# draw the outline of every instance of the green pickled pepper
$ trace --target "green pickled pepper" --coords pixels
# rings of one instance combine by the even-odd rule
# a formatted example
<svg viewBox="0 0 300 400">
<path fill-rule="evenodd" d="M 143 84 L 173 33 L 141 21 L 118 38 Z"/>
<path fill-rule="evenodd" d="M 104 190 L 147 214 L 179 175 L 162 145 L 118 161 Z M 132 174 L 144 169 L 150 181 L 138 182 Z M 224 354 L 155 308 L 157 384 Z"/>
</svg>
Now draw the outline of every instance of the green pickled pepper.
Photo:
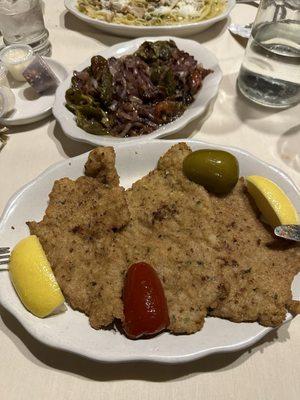
<svg viewBox="0 0 300 400">
<path fill-rule="evenodd" d="M 183 162 L 183 171 L 187 178 L 192 181 L 203 186 L 210 192 L 217 194 L 227 194 L 233 189 L 237 182 L 239 177 L 239 165 L 235 156 L 225 151 L 219 150 L 204 149 L 193 152 L 186 157 Z"/>
</svg>

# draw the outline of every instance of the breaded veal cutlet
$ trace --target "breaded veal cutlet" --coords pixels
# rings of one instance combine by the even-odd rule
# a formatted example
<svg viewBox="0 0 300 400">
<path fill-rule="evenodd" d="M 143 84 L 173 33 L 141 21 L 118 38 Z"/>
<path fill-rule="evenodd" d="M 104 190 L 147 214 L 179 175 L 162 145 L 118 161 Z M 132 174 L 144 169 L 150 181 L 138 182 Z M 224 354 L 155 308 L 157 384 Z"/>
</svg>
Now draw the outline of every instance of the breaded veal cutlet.
<svg viewBox="0 0 300 400">
<path fill-rule="evenodd" d="M 170 321 L 169 330 L 174 333 L 192 333 L 201 329 L 209 308 L 217 306 L 227 293 L 222 281 L 220 262 L 216 262 L 217 253 L 215 249 L 216 239 L 213 222 L 214 216 L 208 193 L 200 186 L 186 179 L 182 172 L 182 161 L 190 151 L 185 144 L 178 144 L 161 157 L 155 170 L 133 184 L 132 188 L 126 191 L 126 196 L 131 216 L 131 223 L 118 238 L 119 244 L 125 253 L 128 266 L 139 261 L 145 261 L 151 264 L 157 272 L 163 285 L 168 306 Z"/>
<path fill-rule="evenodd" d="M 125 190 L 119 186 L 119 179 L 115 169 L 115 155 L 112 148 L 97 148 L 90 153 L 85 172 L 91 176 L 80 177 L 75 181 L 65 178 L 56 181 L 49 197 L 49 204 L 43 219 L 40 223 L 32 222 L 27 223 L 31 233 L 38 236 L 50 262 L 57 280 L 68 302 L 74 309 L 79 310 L 89 315 L 92 326 L 99 328 L 111 324 L 115 318 L 122 318 L 123 312 L 123 306 L 121 298 L 125 263 L 118 260 L 123 256 L 113 244 L 118 233 L 128 222 L 130 218 L 125 198 Z M 92 297 L 91 290 L 96 284 L 100 289 L 97 298 Z M 98 270 L 99 282 L 93 280 L 92 274 L 94 270 Z"/>
<path fill-rule="evenodd" d="M 251 321 L 256 321 L 266 326 L 278 326 L 285 320 L 287 310 L 293 313 L 299 313 L 300 302 L 292 301 L 291 285 L 294 278 L 300 270 L 300 245 L 277 238 L 269 228 L 261 222 L 258 212 L 246 189 L 244 181 L 242 177 L 232 192 L 226 196 L 222 197 L 210 196 L 215 215 L 215 224 L 219 241 L 220 258 L 223 264 L 223 272 L 224 278 L 230 288 L 228 297 L 212 311 L 210 315 L 229 319 L 234 322 Z"/>
<path fill-rule="evenodd" d="M 293 278 L 300 269 L 300 259 L 299 247 L 275 238 L 265 225 L 260 221 L 255 207 L 249 199 L 242 179 L 230 195 L 218 197 L 210 194 L 202 187 L 188 180 L 182 172 L 182 161 L 192 151 L 185 143 L 174 146 L 160 158 L 157 168 L 135 183 L 125 192 L 119 185 L 119 179 L 115 167 L 115 156 L 112 148 L 97 148 L 90 153 L 85 169 L 86 176 L 73 181 L 64 178 L 56 182 L 50 196 L 50 201 L 43 220 L 39 223 L 29 222 L 30 232 L 38 236 L 52 265 L 56 277 L 62 290 L 71 306 L 89 315 L 91 325 L 97 329 L 110 325 L 116 318 L 123 320 L 122 289 L 127 268 L 133 263 L 143 261 L 150 263 L 156 270 L 162 282 L 167 300 L 170 318 L 169 330 L 174 333 L 194 333 L 202 328 L 206 314 L 236 321 L 257 321 L 268 326 L 278 325 L 284 320 L 286 309 L 299 313 L 299 302 L 292 301 L 290 286 Z"/>
</svg>

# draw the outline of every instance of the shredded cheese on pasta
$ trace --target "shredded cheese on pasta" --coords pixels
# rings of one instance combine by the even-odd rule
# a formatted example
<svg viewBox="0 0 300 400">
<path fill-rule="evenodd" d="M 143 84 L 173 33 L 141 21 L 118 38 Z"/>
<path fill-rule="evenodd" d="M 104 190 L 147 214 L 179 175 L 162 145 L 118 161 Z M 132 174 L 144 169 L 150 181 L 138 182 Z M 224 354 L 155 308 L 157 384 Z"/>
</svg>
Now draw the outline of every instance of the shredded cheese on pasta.
<svg viewBox="0 0 300 400">
<path fill-rule="evenodd" d="M 204 20 L 212 18 L 222 13 L 227 4 L 227 0 L 78 0 L 78 7 L 79 11 L 93 18 L 110 22 L 129 25 L 143 25 L 147 26 L 156 25 L 167 25 L 198 22 Z"/>
</svg>

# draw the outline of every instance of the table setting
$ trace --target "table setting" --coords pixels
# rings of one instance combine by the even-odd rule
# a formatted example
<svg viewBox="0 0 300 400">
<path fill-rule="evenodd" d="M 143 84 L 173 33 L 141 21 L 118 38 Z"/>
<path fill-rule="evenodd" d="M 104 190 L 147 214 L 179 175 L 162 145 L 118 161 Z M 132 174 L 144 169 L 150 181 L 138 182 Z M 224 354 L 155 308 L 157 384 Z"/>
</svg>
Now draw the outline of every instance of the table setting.
<svg viewBox="0 0 300 400">
<path fill-rule="evenodd" d="M 0 48 L 0 301 L 1 375 L 0 392 L 4 399 L 80 399 L 201 398 L 214 399 L 235 398 L 298 399 L 300 392 L 299 376 L 300 226 L 300 63 L 300 3 L 296 0 L 204 0 L 154 1 L 34 0 L 2 0 L 0 4 L 0 28 L 3 43 Z"/>
</svg>

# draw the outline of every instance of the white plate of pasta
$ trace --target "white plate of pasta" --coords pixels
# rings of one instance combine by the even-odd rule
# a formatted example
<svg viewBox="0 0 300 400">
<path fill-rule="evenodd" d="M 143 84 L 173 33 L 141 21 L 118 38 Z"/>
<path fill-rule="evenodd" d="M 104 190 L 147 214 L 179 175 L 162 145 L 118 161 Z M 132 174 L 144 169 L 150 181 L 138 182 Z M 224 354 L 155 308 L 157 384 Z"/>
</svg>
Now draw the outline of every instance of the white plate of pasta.
<svg viewBox="0 0 300 400">
<path fill-rule="evenodd" d="M 109 33 L 121 36 L 132 37 L 138 37 L 152 35 L 164 35 L 170 33 L 179 36 L 188 36 L 205 30 L 217 22 L 227 18 L 236 3 L 236 0 L 125 0 L 64 0 L 65 6 L 72 14 L 96 28 Z"/>
</svg>

